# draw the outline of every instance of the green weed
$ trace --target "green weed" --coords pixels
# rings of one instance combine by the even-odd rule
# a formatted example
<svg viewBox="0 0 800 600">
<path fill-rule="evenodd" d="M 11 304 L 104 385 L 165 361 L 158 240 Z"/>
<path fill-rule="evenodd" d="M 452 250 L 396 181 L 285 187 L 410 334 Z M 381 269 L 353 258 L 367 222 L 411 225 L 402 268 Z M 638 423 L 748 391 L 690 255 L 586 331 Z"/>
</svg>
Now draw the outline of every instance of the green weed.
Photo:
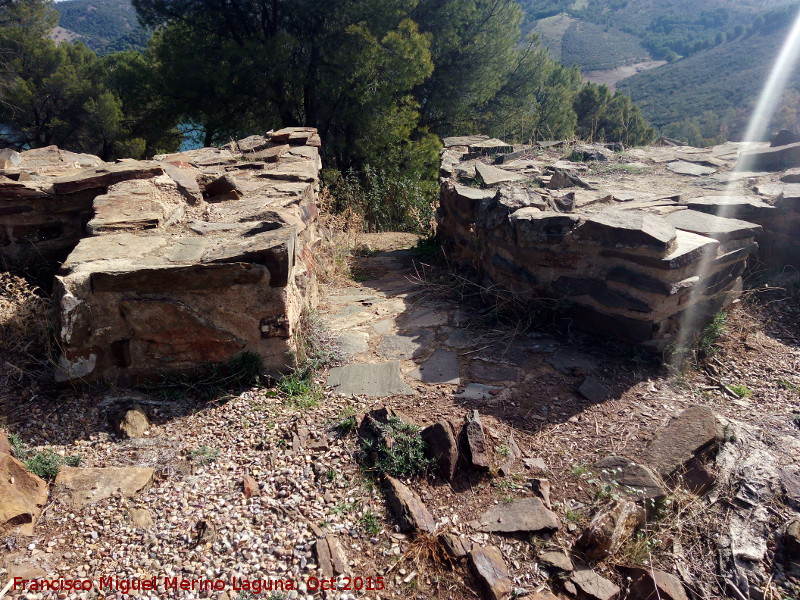
<svg viewBox="0 0 800 600">
<path fill-rule="evenodd" d="M 362 527 L 368 534 L 374 537 L 380 533 L 381 529 L 381 525 L 376 515 L 370 511 L 367 511 L 359 520 Z"/>
<path fill-rule="evenodd" d="M 717 343 L 724 334 L 726 330 L 727 319 L 728 315 L 724 310 L 715 315 L 711 321 L 704 327 L 699 336 L 697 344 L 697 353 L 700 358 L 707 358 L 716 354 L 718 350 Z"/>
<path fill-rule="evenodd" d="M 789 381 L 785 380 L 779 380 L 775 383 L 782 389 L 789 391 L 796 392 L 800 392 L 800 386 L 797 385 Z"/>
<path fill-rule="evenodd" d="M 362 440 L 362 448 L 367 457 L 375 457 L 371 470 L 401 478 L 414 476 L 423 472 L 433 464 L 426 454 L 427 445 L 421 436 L 421 428 L 415 425 L 405 423 L 396 417 L 390 417 L 386 424 L 374 423 L 373 427 L 378 429 L 376 438 L 366 438 Z"/>
<path fill-rule="evenodd" d="M 198 462 L 200 464 L 206 466 L 216 461 L 220 454 L 220 450 L 204 445 L 189 452 L 188 456 L 189 460 Z"/>
<path fill-rule="evenodd" d="M 731 391 L 732 391 L 740 398 L 746 399 L 751 397 L 753 393 L 750 389 L 743 385 L 738 384 L 734 385 L 728 386 Z"/>
<path fill-rule="evenodd" d="M 83 460 L 77 456 L 62 456 L 48 450 L 37 453 L 24 461 L 26 468 L 33 473 L 47 481 L 51 481 L 55 479 L 62 465 L 76 467 L 80 465 Z"/>
</svg>

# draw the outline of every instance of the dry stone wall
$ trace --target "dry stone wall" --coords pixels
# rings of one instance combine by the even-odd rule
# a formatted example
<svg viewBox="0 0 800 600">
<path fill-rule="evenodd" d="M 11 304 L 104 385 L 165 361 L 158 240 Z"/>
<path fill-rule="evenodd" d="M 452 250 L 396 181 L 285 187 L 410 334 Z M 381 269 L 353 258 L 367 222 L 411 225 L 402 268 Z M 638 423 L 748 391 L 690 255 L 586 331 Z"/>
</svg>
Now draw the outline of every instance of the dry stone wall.
<svg viewBox="0 0 800 600">
<path fill-rule="evenodd" d="M 685 311 L 692 307 L 692 326 L 706 320 L 736 299 L 742 288 L 742 275 L 763 227 L 747 220 L 718 217 L 705 211 L 702 199 L 689 206 L 674 195 L 605 193 L 586 183 L 565 165 L 556 162 L 542 170 L 502 168 L 507 161 L 501 154 L 498 166 L 479 156 L 477 142 L 484 151 L 486 138 L 447 138 L 443 152 L 441 200 L 438 216 L 439 232 L 454 263 L 475 270 L 485 287 L 526 301 L 545 298 L 557 300 L 576 324 L 660 351 L 675 340 Z M 777 209 L 765 204 L 756 210 L 766 214 Z M 516 148 L 514 159 L 533 149 Z"/>
<path fill-rule="evenodd" d="M 152 161 L 120 161 L 114 164 L 60 165 L 56 177 L 25 166 L 28 154 L 22 152 L 16 180 L 0 180 L 0 222 L 13 237 L 2 253 L 8 262 L 21 265 L 54 246 L 67 257 L 57 270 L 54 287 L 60 352 L 57 375 L 59 380 L 100 379 L 132 383 L 159 374 L 190 369 L 206 363 L 224 362 L 246 351 L 259 354 L 269 369 L 284 369 L 294 348 L 294 335 L 304 307 L 318 303 L 313 254 L 321 240 L 316 228 L 320 141 L 315 129 L 290 128 L 260 136 L 252 136 L 221 148 L 207 148 L 157 157 Z M 15 235 L 18 214 L 36 215 L 38 231 L 61 224 L 64 235 L 47 239 L 40 235 L 24 239 Z M 67 214 L 55 210 L 70 201 L 76 210 Z M 18 191 L 36 188 L 35 203 Z M 28 212 L 1 211 L 9 207 L 31 207 Z"/>
</svg>

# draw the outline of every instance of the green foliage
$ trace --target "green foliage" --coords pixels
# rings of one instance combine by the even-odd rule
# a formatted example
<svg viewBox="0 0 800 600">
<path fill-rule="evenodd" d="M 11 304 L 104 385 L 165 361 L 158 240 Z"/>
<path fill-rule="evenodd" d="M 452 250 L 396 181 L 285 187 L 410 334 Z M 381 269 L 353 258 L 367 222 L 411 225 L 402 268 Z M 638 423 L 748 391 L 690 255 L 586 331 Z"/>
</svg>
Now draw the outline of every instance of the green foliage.
<svg viewBox="0 0 800 600">
<path fill-rule="evenodd" d="M 143 50 L 151 34 L 139 25 L 136 13 L 129 0 L 67 0 L 58 3 L 55 7 L 59 14 L 58 25 L 79 34 L 82 41 L 91 49 L 101 55 L 115 51 L 134 50 Z"/>
<path fill-rule="evenodd" d="M 655 137 L 655 131 L 647 124 L 638 107 L 633 104 L 629 97 L 619 92 L 612 94 L 607 86 L 587 83 L 576 97 L 573 105 L 578 119 L 578 135 L 583 138 L 595 141 L 608 142 L 621 142 L 627 146 L 649 144 Z"/>
<path fill-rule="evenodd" d="M 314 380 L 311 372 L 301 373 L 296 371 L 280 378 L 277 384 L 278 389 L 287 396 L 289 403 L 298 408 L 303 409 L 312 408 L 318 405 L 323 396 L 322 389 Z"/>
<path fill-rule="evenodd" d="M 128 90 L 143 87 L 149 76 L 149 69 L 140 69 L 134 82 L 130 83 L 127 90 L 118 86 L 112 68 L 121 61 L 103 61 L 83 44 L 57 44 L 43 35 L 54 23 L 55 15 L 44 0 L 21 0 L 0 5 L 0 55 L 4 60 L 0 75 L 0 124 L 5 130 L 1 145 L 21 149 L 55 144 L 64 149 L 95 154 L 106 160 L 127 156 L 137 158 L 154 147 L 176 149 L 181 140 L 169 134 L 175 123 L 152 118 L 140 108 L 134 110 Z"/>
<path fill-rule="evenodd" d="M 745 386 L 740 384 L 736 384 L 727 387 L 732 391 L 740 398 L 746 399 L 751 397 L 753 392 Z"/>
<path fill-rule="evenodd" d="M 366 511 L 359 519 L 361 526 L 368 534 L 374 537 L 380 533 L 381 529 L 381 525 L 379 520 L 375 514 L 370 511 Z"/>
<path fill-rule="evenodd" d="M 789 391 L 796 392 L 800 392 L 800 386 L 797 385 L 789 381 L 785 380 L 778 380 L 777 383 L 780 388 Z"/>
<path fill-rule="evenodd" d="M 700 333 L 697 343 L 697 352 L 700 358 L 706 358 L 714 355 L 718 350 L 717 343 L 724 334 L 726 330 L 727 318 L 727 313 L 723 311 L 716 314 Z"/>
<path fill-rule="evenodd" d="M 427 455 L 427 444 L 421 436 L 421 428 L 415 425 L 406 423 L 395 417 L 390 417 L 386 424 L 374 423 L 376 437 L 365 437 L 362 441 L 362 448 L 368 460 L 372 460 L 371 469 L 376 472 L 404 478 L 419 475 L 434 464 Z"/>
<path fill-rule="evenodd" d="M 344 174 L 330 170 L 323 172 L 324 181 L 334 199 L 332 209 L 336 214 L 350 209 L 364 217 L 365 225 L 369 231 L 408 231 L 431 235 L 434 227 L 434 208 L 438 199 L 438 185 L 432 181 L 422 181 L 383 171 L 379 171 L 367 165 L 361 175 L 351 171 Z"/>
<path fill-rule="evenodd" d="M 50 450 L 46 450 L 32 455 L 23 461 L 27 469 L 38 476 L 47 481 L 51 481 L 55 479 L 62 465 L 76 467 L 80 465 L 83 460 L 77 456 L 62 456 Z"/>
<path fill-rule="evenodd" d="M 209 446 L 203 445 L 196 449 L 191 450 L 188 455 L 189 460 L 197 462 L 201 465 L 206 466 L 214 462 L 219 458 L 220 450 L 215 448 L 210 448 Z"/>
<path fill-rule="evenodd" d="M 650 56 L 637 37 L 617 29 L 599 25 L 593 23 L 575 20 L 564 33 L 562 40 L 560 61 L 566 65 L 578 65 L 584 71 L 613 69 L 622 65 L 649 60 Z"/>
</svg>

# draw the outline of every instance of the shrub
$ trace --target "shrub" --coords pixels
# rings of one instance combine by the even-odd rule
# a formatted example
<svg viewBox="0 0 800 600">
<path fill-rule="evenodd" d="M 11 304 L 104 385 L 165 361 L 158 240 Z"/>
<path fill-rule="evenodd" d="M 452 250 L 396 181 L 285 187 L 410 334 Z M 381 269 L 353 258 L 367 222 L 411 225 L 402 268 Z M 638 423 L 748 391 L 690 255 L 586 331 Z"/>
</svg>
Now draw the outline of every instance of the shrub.
<svg viewBox="0 0 800 600">
<path fill-rule="evenodd" d="M 333 198 L 331 209 L 335 214 L 344 213 L 349 210 L 363 217 L 365 229 L 370 232 L 387 231 L 398 231 L 418 233 L 425 235 L 431 234 L 435 227 L 435 207 L 438 201 L 438 184 L 434 181 L 417 180 L 383 170 L 378 170 L 367 165 L 361 174 L 351 170 L 345 173 L 333 170 L 323 171 L 323 180 Z"/>
<path fill-rule="evenodd" d="M 79 457 L 75 456 L 61 456 L 50 450 L 46 450 L 35 454 L 23 462 L 26 468 L 46 481 L 51 481 L 55 479 L 62 465 L 74 467 L 79 466 L 83 460 Z"/>
<path fill-rule="evenodd" d="M 372 462 L 372 469 L 377 472 L 390 475 L 394 477 L 410 477 L 420 474 L 433 464 L 431 459 L 427 455 L 427 445 L 421 435 L 421 428 L 415 425 L 408 424 L 395 417 L 389 417 L 385 424 L 373 421 L 373 426 L 377 435 L 375 438 L 365 437 L 362 441 L 362 448 L 367 456 Z"/>
</svg>

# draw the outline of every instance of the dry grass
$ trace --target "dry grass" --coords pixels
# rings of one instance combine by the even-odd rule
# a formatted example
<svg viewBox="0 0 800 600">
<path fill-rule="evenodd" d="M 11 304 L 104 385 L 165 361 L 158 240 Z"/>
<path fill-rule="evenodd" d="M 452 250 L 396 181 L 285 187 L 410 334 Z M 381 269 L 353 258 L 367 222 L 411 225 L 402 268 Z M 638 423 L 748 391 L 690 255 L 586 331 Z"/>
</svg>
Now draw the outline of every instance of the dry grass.
<svg viewBox="0 0 800 600">
<path fill-rule="evenodd" d="M 350 279 L 354 252 L 360 245 L 360 239 L 365 227 L 364 217 L 356 213 L 351 207 L 342 212 L 334 215 L 332 208 L 335 200 L 329 190 L 323 189 L 319 196 L 320 222 L 322 231 L 323 243 L 319 255 L 315 257 L 317 262 L 317 274 L 321 281 L 327 283 L 340 282 Z"/>
<path fill-rule="evenodd" d="M 50 380 L 49 343 L 50 317 L 50 302 L 40 290 L 31 285 L 23 278 L 7 273 L 0 273 L 0 384 L 8 394 L 20 394 L 24 397 L 30 397 L 41 383 Z"/>
</svg>

